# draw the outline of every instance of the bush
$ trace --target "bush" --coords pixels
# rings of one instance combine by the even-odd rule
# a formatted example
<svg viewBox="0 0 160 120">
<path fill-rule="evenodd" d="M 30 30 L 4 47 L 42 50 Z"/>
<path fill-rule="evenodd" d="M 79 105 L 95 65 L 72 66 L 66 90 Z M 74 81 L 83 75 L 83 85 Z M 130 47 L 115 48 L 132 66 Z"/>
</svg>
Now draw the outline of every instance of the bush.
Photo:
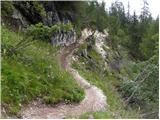
<svg viewBox="0 0 160 120">
<path fill-rule="evenodd" d="M 58 27 L 57 26 L 53 27 L 49 28 L 51 27 L 45 26 L 41 23 L 37 23 L 39 24 L 29 26 L 26 31 L 26 34 L 33 37 L 33 39 L 38 40 L 38 39 L 42 40 L 46 40 L 46 41 L 50 40 L 51 36 L 52 36 L 52 32 L 55 32 L 53 31 L 58 29 Z"/>
<path fill-rule="evenodd" d="M 32 36 L 34 40 L 39 40 L 50 41 L 51 37 L 55 35 L 53 34 L 57 34 L 57 32 L 62 31 L 60 30 L 67 31 L 71 29 L 72 29 L 72 24 L 70 23 L 65 24 L 61 23 L 58 23 L 52 26 L 46 26 L 41 23 L 37 23 L 39 24 L 32 25 L 27 28 L 26 33 L 27 36 Z"/>
<path fill-rule="evenodd" d="M 133 80 L 123 80 L 123 84 L 121 84 L 121 86 L 120 90 L 122 94 L 127 100 L 127 102 L 131 103 L 133 103 L 129 105 L 137 105 L 141 107 L 142 107 L 143 110 L 147 112 L 148 111 L 150 111 L 150 109 L 157 109 L 156 105 L 158 105 L 159 97 L 158 99 L 159 89 L 158 82 L 159 84 L 158 75 L 158 64 L 157 66 L 158 58 L 155 56 L 154 56 L 149 60 L 144 62 L 136 63 L 132 68 L 132 74 L 135 73 L 136 75 L 137 76 L 133 77 Z M 133 94 L 133 95 L 131 98 L 130 96 Z M 146 66 L 147 64 L 147 68 Z M 153 106 L 154 104 L 154 108 Z"/>
<path fill-rule="evenodd" d="M 156 45 L 158 42 L 159 38 L 159 34 L 158 33 L 154 35 L 149 38 L 149 37 L 143 39 L 141 44 L 140 45 L 140 49 L 142 54 L 145 59 L 149 59 L 151 56 L 155 54 L 155 50 L 157 50 Z"/>
<path fill-rule="evenodd" d="M 42 5 L 36 1 L 34 1 L 33 4 L 34 7 L 36 12 L 38 13 L 43 17 L 47 16 L 46 15 L 45 9 L 44 9 L 43 5 Z"/>
<path fill-rule="evenodd" d="M 2 12 L 2 16 L 8 16 L 12 15 L 14 8 L 14 7 L 11 1 L 3 1 L 1 2 L 2 4 L 1 3 L 2 7 L 1 5 L 2 9 L 1 7 Z"/>
</svg>

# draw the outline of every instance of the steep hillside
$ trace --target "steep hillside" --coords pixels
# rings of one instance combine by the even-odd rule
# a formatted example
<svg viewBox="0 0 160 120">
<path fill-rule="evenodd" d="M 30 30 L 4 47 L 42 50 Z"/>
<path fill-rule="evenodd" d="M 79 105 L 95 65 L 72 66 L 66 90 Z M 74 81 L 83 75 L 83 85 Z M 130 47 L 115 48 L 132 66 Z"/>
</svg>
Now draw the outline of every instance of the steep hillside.
<svg viewBox="0 0 160 120">
<path fill-rule="evenodd" d="M 125 104 L 123 100 L 117 91 L 116 85 L 120 84 L 116 77 L 112 72 L 116 72 L 116 70 L 111 68 L 110 63 L 111 62 L 106 63 L 108 62 L 110 58 L 112 62 L 113 61 L 116 60 L 112 57 L 115 56 L 114 50 L 111 50 L 105 43 L 101 46 L 107 36 L 107 32 L 106 34 L 101 33 L 97 31 L 94 35 L 94 37 L 88 38 L 87 42 L 84 43 L 74 54 L 72 65 L 75 69 L 77 69 L 80 74 L 81 75 L 92 84 L 97 86 L 102 89 L 107 98 L 106 103 L 107 101 L 107 107 L 106 111 L 100 112 L 99 111 L 95 112 L 89 112 L 84 114 L 79 117 L 82 118 L 90 118 L 90 116 L 91 116 L 96 119 L 107 118 L 139 118 L 140 116 L 137 109 L 134 109 L 130 107 L 125 107 Z M 109 49 L 110 49 L 110 51 L 106 52 L 103 48 L 104 48 L 104 45 Z M 95 44 L 90 44 L 93 39 L 95 39 Z M 86 47 L 84 47 L 85 45 L 86 43 Z M 105 57 L 109 56 L 108 57 L 108 58 Z M 108 54 L 106 55 L 103 54 Z"/>
<path fill-rule="evenodd" d="M 28 26 L 32 24 L 36 24 L 41 23 L 47 26 L 51 26 L 54 24 L 61 23 L 61 22 L 65 24 L 70 23 L 74 23 L 76 18 L 75 17 L 76 13 L 75 6 L 76 4 L 73 2 L 66 1 L 62 2 L 50 1 L 44 2 L 46 1 L 37 1 L 33 2 L 29 1 L 14 1 L 16 2 L 9 1 L 6 1 L 2 2 L 2 24 L 7 24 L 8 26 L 12 26 L 9 28 L 16 30 L 25 30 Z M 72 27 L 72 29 L 66 31 L 62 29 L 59 30 L 55 33 L 57 34 L 52 34 L 48 41 L 49 41 L 54 45 L 69 45 L 76 42 L 76 38 L 77 36 L 75 31 L 76 31 L 74 27 Z"/>
<path fill-rule="evenodd" d="M 85 93 L 85 97 L 80 103 L 76 104 L 71 103 L 71 104 L 68 105 L 64 104 L 58 104 L 58 105 L 54 107 L 50 107 L 40 104 L 39 104 L 36 102 L 32 103 L 26 108 L 22 111 L 22 117 L 25 118 L 65 118 L 70 117 L 68 118 L 78 117 L 78 116 L 87 112 L 100 111 L 105 111 L 107 106 L 106 101 L 106 96 L 104 95 L 102 90 L 93 85 L 92 85 L 79 75 L 78 71 L 77 71 L 70 66 L 71 58 L 74 51 L 76 49 L 79 47 L 79 44 L 82 44 L 87 36 L 84 34 L 83 34 L 86 30 L 86 28 L 83 32 L 82 30 L 82 35 L 79 41 L 79 43 L 73 44 L 68 47 L 64 48 L 61 52 L 59 57 L 61 66 L 65 69 L 71 74 L 82 89 L 84 89 Z"/>
<path fill-rule="evenodd" d="M 1 1 L 1 61 L 2 65 L 1 74 L 1 110 L 2 114 L 1 118 L 89 118 L 87 119 L 97 118 L 159 118 L 159 75 L 159 65 L 158 61 L 159 55 L 159 48 L 158 44 L 159 40 L 159 17 L 153 19 L 150 13 L 147 1 L 145 0 L 139 17 L 134 11 L 134 15 L 130 14 L 128 4 L 128 11 L 125 10 L 122 2 L 117 1 L 112 3 L 111 7 L 106 10 L 105 1 L 101 2 L 93 1 Z"/>
<path fill-rule="evenodd" d="M 145 107 L 141 105 L 140 103 L 135 103 L 135 101 L 139 101 L 143 100 L 143 105 L 148 101 L 143 99 L 142 93 L 138 94 L 135 94 L 132 92 L 137 90 L 134 88 L 137 84 L 131 79 L 137 80 L 142 79 L 142 75 L 147 75 L 147 73 L 148 69 L 152 69 L 151 66 L 155 66 L 154 70 L 151 73 L 151 77 L 155 76 L 155 79 L 158 74 L 157 73 L 158 67 L 156 67 L 156 62 L 155 64 L 157 58 L 155 56 L 149 60 L 148 59 L 147 63 L 149 63 L 142 72 L 144 72 L 137 75 L 137 71 L 141 70 L 141 66 L 142 67 L 147 64 L 146 63 L 146 62 L 140 62 L 137 64 L 130 60 L 125 50 L 119 50 L 118 52 L 110 47 L 107 43 L 106 38 L 108 34 L 105 31 L 104 33 L 96 32 L 94 35 L 84 42 L 74 54 L 72 65 L 75 69 L 77 69 L 81 76 L 82 76 L 92 84 L 97 86 L 103 90 L 107 98 L 107 102 L 108 106 L 106 112 L 89 112 L 84 114 L 79 118 L 90 118 L 91 115 L 94 118 L 139 118 L 150 117 L 155 117 L 157 116 L 157 112 L 156 112 L 149 114 L 143 114 L 144 111 L 147 111 L 151 109 L 156 109 L 157 111 L 156 104 L 157 104 L 156 99 L 151 102 Z M 142 86 L 142 90 L 146 89 L 145 87 L 151 92 L 154 88 L 155 91 L 159 90 L 157 88 L 153 87 L 148 88 L 147 86 Z M 143 81 L 148 80 L 148 85 L 151 78 L 144 77 Z M 158 84 L 158 81 L 154 80 L 155 83 L 151 82 L 154 84 Z M 129 95 L 129 97 L 126 101 L 125 98 L 128 94 Z M 156 93 L 152 93 L 152 94 L 157 95 L 157 91 Z M 136 99 L 134 95 L 138 97 Z M 96 41 L 95 43 L 92 41 Z M 128 81 L 125 79 L 129 79 Z M 131 92 L 130 94 L 127 92 Z M 141 95 L 141 99 L 139 98 Z M 130 67 L 132 68 L 127 68 Z M 135 75 L 132 74 L 134 73 Z M 139 82 L 138 85 L 139 87 Z"/>
<path fill-rule="evenodd" d="M 58 22 L 67 22 L 69 21 L 74 22 L 76 18 L 75 19 L 77 9 L 76 6 L 79 2 L 61 1 L 63 2 L 53 1 L 34 1 L 36 2 L 28 1 L 13 1 L 15 2 L 10 1 L 2 2 L 2 17 L 4 18 L 10 18 L 13 22 L 13 20 L 18 23 L 18 22 L 20 23 L 15 25 L 20 25 L 23 27 L 25 27 L 26 26 L 25 21 L 27 21 L 29 25 L 30 24 L 35 24 L 41 22 L 42 22 L 46 25 L 50 25 L 54 24 Z M 8 19 L 4 19 L 6 20 Z"/>
<path fill-rule="evenodd" d="M 59 47 L 53 47 L 51 44 L 40 41 L 38 41 L 25 48 L 22 48 L 16 52 L 13 56 L 2 55 L 2 92 L 2 114 L 5 118 L 9 115 L 18 115 L 19 111 L 27 104 L 33 100 L 39 100 L 43 103 L 50 104 L 54 104 L 63 101 L 67 103 L 74 102 L 78 102 L 84 98 L 84 93 L 82 89 L 78 86 L 71 75 L 60 67 L 57 59 L 57 54 L 60 49 Z M 5 53 L 9 46 L 17 44 L 19 40 L 23 38 L 23 34 L 13 32 L 4 26 L 2 28 L 2 54 L 6 54 Z"/>
</svg>

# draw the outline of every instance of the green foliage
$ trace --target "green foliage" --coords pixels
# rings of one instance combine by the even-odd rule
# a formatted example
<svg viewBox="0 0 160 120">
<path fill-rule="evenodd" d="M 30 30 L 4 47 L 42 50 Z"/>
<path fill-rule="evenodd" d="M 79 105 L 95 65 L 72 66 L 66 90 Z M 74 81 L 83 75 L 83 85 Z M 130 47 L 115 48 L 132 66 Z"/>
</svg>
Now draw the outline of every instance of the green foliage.
<svg viewBox="0 0 160 120">
<path fill-rule="evenodd" d="M 102 68 L 103 62 L 100 57 L 93 48 L 87 50 L 87 56 L 89 56 L 89 59 L 80 56 L 81 54 L 76 53 L 79 57 L 78 62 L 80 63 L 74 62 L 73 61 L 73 66 L 77 69 L 78 69 L 80 74 L 86 79 L 90 81 L 93 84 L 99 87 L 103 90 L 107 97 L 107 102 L 110 106 L 111 111 L 112 111 L 116 112 L 120 110 L 122 112 L 118 112 L 118 116 L 123 116 L 123 117 L 128 118 L 136 118 L 133 116 L 138 114 L 138 112 L 136 113 L 137 109 L 140 107 L 142 111 L 142 112 L 147 113 L 151 111 L 157 111 L 152 115 L 146 115 L 142 117 L 147 118 L 157 118 L 158 102 L 158 65 L 158 55 L 157 53 L 147 61 L 141 62 L 134 62 L 130 60 L 128 56 L 124 55 L 125 54 L 129 54 L 124 52 L 122 56 L 123 58 L 124 63 L 122 65 L 120 69 L 120 74 L 116 73 L 116 75 L 110 73 L 112 72 L 108 71 L 107 72 L 103 71 L 102 73 Z M 112 116 L 114 114 L 111 114 L 108 110 L 107 114 L 106 112 L 102 113 L 103 112 L 97 113 L 87 113 L 81 116 L 80 118 L 88 118 L 90 114 L 96 118 L 107 118 L 114 117 L 116 118 L 117 116 Z M 133 96 L 130 100 L 128 106 L 125 106 L 125 103 L 120 103 L 122 99 L 121 99 L 120 95 L 122 95 L 124 101 L 128 99 L 136 89 L 136 91 L 134 95 Z M 111 52 L 113 55 L 113 50 L 108 50 L 107 48 L 106 52 L 107 52 L 108 56 L 107 60 L 110 62 L 115 59 L 114 57 L 110 59 L 109 60 Z M 117 37 L 125 37 L 124 32 L 120 29 L 117 35 L 119 36 Z M 120 54 L 122 54 L 122 51 L 126 51 L 126 49 L 121 49 Z M 147 64 L 148 68 L 143 72 Z M 118 92 L 113 88 L 115 87 L 117 88 Z M 128 110 L 128 112 L 124 111 L 124 109 Z M 80 49 L 83 49 L 83 46 L 81 46 Z M 81 53 L 81 50 L 76 51 Z M 99 66 L 101 66 L 101 69 L 99 69 Z M 140 118 L 139 114 L 137 117 Z M 84 49 L 86 49 L 85 46 Z M 121 106 L 118 105 L 121 104 Z M 118 75 L 118 80 L 117 78 Z"/>
<path fill-rule="evenodd" d="M 79 10 L 77 11 L 79 15 L 77 18 L 75 24 L 76 22 L 77 29 L 81 29 L 85 27 L 88 27 L 93 29 L 94 30 L 99 29 L 97 30 L 104 32 L 102 31 L 106 28 L 107 24 L 107 14 L 105 10 L 105 4 L 104 2 L 100 3 L 99 3 L 96 1 L 91 1 L 87 3 L 86 1 L 81 1 L 78 6 L 77 9 Z"/>
<path fill-rule="evenodd" d="M 61 23 L 58 23 L 54 25 L 49 27 L 50 26 L 46 26 L 41 23 L 37 23 L 39 24 L 32 25 L 27 28 L 26 33 L 27 36 L 32 36 L 34 40 L 38 40 L 38 39 L 46 41 L 50 41 L 51 37 L 57 32 L 61 30 L 67 31 L 71 29 L 72 29 L 72 24 L 70 23 L 65 24 Z"/>
<path fill-rule="evenodd" d="M 65 24 L 63 23 L 59 23 L 59 25 L 60 25 L 62 30 L 66 31 L 66 32 L 72 29 L 73 27 L 72 23 L 70 22 L 66 23 Z"/>
<path fill-rule="evenodd" d="M 107 52 L 108 58 L 105 60 L 109 63 L 117 57 L 113 55 L 118 52 L 112 51 L 113 49 L 119 51 L 122 58 L 123 63 L 120 69 L 120 73 L 112 74 L 110 70 L 106 71 L 102 69 L 104 66 L 103 60 L 99 54 L 95 51 L 94 46 L 95 42 L 94 40 L 88 43 L 81 45 L 77 55 L 80 56 L 78 63 L 74 62 L 73 66 L 78 69 L 81 75 L 95 85 L 101 88 L 107 97 L 107 102 L 111 107 L 108 109 L 125 118 L 134 118 L 139 117 L 135 111 L 139 106 L 142 112 L 158 111 L 158 67 L 158 58 L 159 22 L 159 16 L 155 21 L 152 17 L 147 6 L 146 0 L 144 0 L 144 4 L 141 15 L 137 17 L 136 13 L 130 16 L 129 9 L 126 16 L 124 7 L 122 3 L 117 1 L 112 4 L 109 12 L 105 10 L 105 2 L 99 3 L 96 1 L 85 2 L 87 1 L 76 2 L 78 3 L 72 2 L 69 7 L 65 4 L 62 8 L 60 4 L 57 9 L 70 10 L 74 11 L 77 14 L 76 21 L 73 21 L 75 27 L 78 35 L 80 36 L 81 31 L 85 26 L 96 30 L 103 31 L 103 29 L 108 28 L 109 30 L 109 38 L 106 40 L 112 48 L 109 50 L 103 47 Z M 6 108 L 7 111 L 12 114 L 16 114 L 20 108 L 22 104 L 38 96 L 47 104 L 54 104 L 59 101 L 63 100 L 67 103 L 80 101 L 83 97 L 84 94 L 80 88 L 75 87 L 76 85 L 73 80 L 66 71 L 62 71 L 57 64 L 55 53 L 56 53 L 57 48 L 53 48 L 47 43 L 40 41 L 36 41 L 36 43 L 26 47 L 21 44 L 20 45 L 22 49 L 15 49 L 17 43 L 24 40 L 30 36 L 32 40 L 40 40 L 49 41 L 52 36 L 57 35 L 58 32 L 63 31 L 67 32 L 69 30 L 73 28 L 71 23 L 64 24 L 62 23 L 58 23 L 52 26 L 46 26 L 41 23 L 27 27 L 26 36 L 17 34 L 5 28 L 2 28 L 2 55 L 9 51 L 16 53 L 11 58 L 10 54 L 6 57 L 2 56 L 2 107 Z M 24 4 L 17 2 L 24 13 L 31 13 L 28 18 L 32 17 L 33 23 L 37 23 L 37 21 L 41 21 L 41 17 L 46 15 L 44 8 L 40 3 L 35 1 L 35 2 L 23 2 Z M 2 15 L 6 16 L 11 15 L 14 8 L 12 2 L 2 1 Z M 112 116 L 111 112 L 108 111 L 104 112 L 97 112 L 85 114 L 82 118 L 88 118 L 88 114 L 92 114 L 95 118 L 110 118 L 111 116 L 116 118 L 118 116 Z M 130 106 L 124 107 L 121 96 L 125 100 L 129 98 L 132 94 L 134 93 L 129 102 Z M 148 118 L 158 118 L 158 114 L 150 115 L 144 117 Z M 87 57 L 83 57 L 84 50 L 87 50 Z M 148 70 L 144 72 L 145 66 L 148 66 Z M 33 6 L 29 4 L 33 3 Z"/>
<path fill-rule="evenodd" d="M 1 8 L 2 16 L 11 16 L 13 12 L 14 8 L 14 7 L 12 3 L 12 1 L 2 1 L 1 4 Z"/>
<path fill-rule="evenodd" d="M 62 100 L 65 101 L 69 101 L 78 102 L 84 98 L 84 93 L 82 89 L 76 84 L 75 80 L 71 77 L 69 73 L 65 71 L 60 68 L 56 57 L 56 54 L 59 49 L 60 48 L 54 47 L 48 43 L 41 41 L 37 41 L 36 43 L 32 44 L 24 49 L 20 51 L 17 51 L 17 55 L 2 57 L 2 71 L 1 75 L 2 79 L 1 81 L 2 87 L 1 86 L 2 93 L 1 97 L 2 102 L 2 106 L 6 111 L 9 114 L 14 115 L 12 114 L 17 114 L 22 106 L 27 103 L 36 98 L 42 99 L 45 103 L 50 104 L 54 104 Z M 18 40 L 17 38 L 23 38 L 24 36 L 22 35 L 18 36 L 18 34 L 14 32 L 9 31 L 7 28 L 3 27 L 1 32 L 6 34 L 2 34 L 2 44 L 10 45 L 13 44 L 17 44 Z"/>
<path fill-rule="evenodd" d="M 129 43 L 129 37 L 125 32 L 124 30 L 120 29 L 119 29 L 117 33 L 117 38 L 119 38 L 115 41 L 120 45 L 125 46 L 127 47 Z"/>
<path fill-rule="evenodd" d="M 44 9 L 43 5 L 38 2 L 39 1 L 34 1 L 33 4 L 34 7 L 36 12 L 38 13 L 43 17 L 47 16 L 46 15 L 45 9 Z"/>
<path fill-rule="evenodd" d="M 10 40 L 12 37 L 12 39 L 16 39 L 17 41 L 17 42 L 21 40 L 23 38 L 18 35 L 20 34 L 15 34 L 14 32 L 10 31 L 5 27 L 0 28 L 2 29 L 1 34 L 2 32 L 1 41 L 2 41 L 1 44 L 2 55 L 4 55 L 8 53 L 6 52 L 12 48 L 12 47 L 16 45 L 16 43 L 12 41 L 14 41 L 15 40 Z"/>
<path fill-rule="evenodd" d="M 93 59 L 98 62 L 98 61 L 102 61 L 102 57 L 97 53 L 95 49 L 92 49 L 88 51 L 89 56 Z"/>
<path fill-rule="evenodd" d="M 2 49 L 1 47 L 2 51 L 2 55 L 5 56 L 9 56 L 16 55 L 18 51 L 20 51 L 30 45 L 33 44 L 34 40 L 33 41 L 32 37 L 24 35 L 22 35 L 26 37 L 23 37 L 19 34 L 23 34 L 19 32 L 17 34 L 13 33 L 15 32 L 9 31 L 8 30 L 4 25 L 2 28 L 3 29 L 2 32 L 3 36 L 2 37 Z M 12 39 L 16 39 L 18 41 L 14 42 L 14 40 L 10 40 L 10 38 Z"/>
<path fill-rule="evenodd" d="M 155 54 L 156 46 L 156 45 L 158 42 L 159 38 L 159 34 L 158 33 L 152 36 L 151 37 L 151 38 L 148 37 L 143 39 L 142 43 L 140 44 L 140 48 L 142 53 L 144 56 L 144 58 L 148 58 L 147 59 L 151 57 L 151 56 Z"/>
<path fill-rule="evenodd" d="M 112 119 L 116 117 L 112 116 L 109 112 L 94 112 L 92 113 L 85 113 L 80 116 L 79 119 L 91 119 L 90 116 L 92 116 L 94 120 L 95 119 L 103 119 L 101 118 L 105 119 L 103 118 L 107 119 L 112 118 Z"/>
<path fill-rule="evenodd" d="M 158 21 L 152 20 L 152 22 L 151 20 L 149 24 L 148 22 L 148 26 L 145 34 L 142 40 L 142 43 L 140 45 L 140 49 L 142 54 L 144 58 L 145 59 L 149 59 L 151 57 L 153 57 L 151 56 L 157 53 L 154 51 L 158 50 L 156 47 L 157 44 L 159 39 L 159 29 L 158 31 L 157 26 L 159 26 L 159 25 Z"/>
<path fill-rule="evenodd" d="M 106 101 L 109 106 L 107 107 L 107 111 L 105 112 L 100 112 L 86 113 L 79 117 L 82 118 L 89 118 L 90 114 L 91 115 L 95 118 L 119 118 L 120 115 L 123 118 L 138 118 L 138 113 L 136 113 L 136 108 L 135 110 L 129 107 L 129 105 L 126 109 L 121 98 L 119 94 L 116 90 L 114 85 L 120 84 L 116 77 L 110 73 L 106 73 L 102 68 L 104 68 L 103 62 L 104 62 L 100 55 L 93 49 L 92 49 L 87 53 L 89 57 L 90 55 L 90 59 L 87 59 L 81 56 L 79 55 L 81 54 L 76 53 L 78 56 L 78 61 L 74 61 L 72 64 L 74 68 L 78 70 L 79 74 L 81 75 L 92 84 L 103 90 L 103 91 L 107 98 L 107 101 Z M 114 111 L 115 115 L 112 114 Z M 92 59 L 94 62 L 91 62 Z M 76 52 L 80 52 L 79 50 Z M 90 65 L 90 62 L 92 63 Z"/>
<path fill-rule="evenodd" d="M 93 113 L 94 117 L 98 119 L 99 118 L 118 118 L 117 116 L 113 116 L 111 112 L 109 111 L 113 111 L 119 115 L 123 118 L 137 118 L 138 116 L 136 112 L 136 109 L 135 111 L 129 108 L 127 109 L 123 106 L 123 102 L 118 93 L 115 89 L 113 85 L 114 82 L 116 82 L 115 78 L 111 75 L 105 76 L 106 77 L 100 76 L 103 74 L 101 74 L 97 71 L 98 73 L 95 72 L 91 70 L 86 69 L 81 63 L 79 64 L 78 64 L 74 62 L 73 65 L 79 72 L 82 76 L 92 84 L 96 85 L 98 87 L 103 90 L 104 93 L 107 97 L 107 103 L 110 107 L 106 108 L 109 110 L 107 111 L 102 113 L 102 112 L 97 113 Z M 89 116 L 81 116 L 81 118 L 85 118 Z"/>
<path fill-rule="evenodd" d="M 155 113 L 154 116 L 150 115 L 144 117 L 149 118 L 157 118 L 158 116 L 157 111 L 158 107 L 155 107 L 159 105 L 158 104 L 159 99 L 158 98 L 159 90 L 158 83 L 159 85 L 158 74 L 158 58 L 155 56 L 154 56 L 147 61 L 138 63 L 135 63 L 131 69 L 127 68 L 126 72 L 127 71 L 129 71 L 135 76 L 131 77 L 129 74 L 128 79 L 124 79 L 121 85 L 120 91 L 124 98 L 127 98 L 125 99 L 131 98 L 127 102 L 131 103 L 129 104 L 135 106 L 140 106 L 143 111 L 146 112 L 150 112 L 150 110 L 155 111 L 156 111 L 156 115 Z M 133 93 L 133 96 L 130 98 L 130 97 Z"/>
<path fill-rule="evenodd" d="M 87 49 L 87 43 L 83 43 L 85 44 L 81 44 L 79 48 L 79 50 Z"/>
<path fill-rule="evenodd" d="M 95 112 L 94 111 L 93 116 L 95 119 L 108 118 L 115 118 L 115 117 L 107 112 Z"/>
<path fill-rule="evenodd" d="M 51 27 L 45 26 L 41 23 L 37 23 L 39 24 L 29 26 L 26 31 L 26 34 L 34 37 L 33 38 L 33 39 L 38 40 L 38 39 L 43 40 L 49 41 L 54 31 L 58 30 L 58 26 L 55 26 Z"/>
<path fill-rule="evenodd" d="M 142 9 L 142 12 L 140 16 L 137 16 L 135 12 L 133 15 L 130 15 L 129 11 L 129 7 L 127 15 L 125 14 L 125 10 L 123 5 L 122 2 L 115 1 L 117 2 L 113 3 L 112 2 L 112 6 L 110 8 L 108 19 L 107 23 L 109 28 L 109 34 L 110 46 L 115 49 L 117 48 L 117 46 L 121 45 L 129 50 L 131 57 L 137 60 L 141 60 L 141 61 L 149 59 L 154 54 L 155 48 L 157 41 L 158 37 L 158 21 L 157 23 L 158 17 L 156 21 L 151 17 L 148 7 L 147 8 L 148 5 L 146 1 L 144 1 L 144 5 Z"/>
<path fill-rule="evenodd" d="M 133 14 L 135 15 L 133 15 L 131 23 L 129 27 L 130 40 L 129 49 L 131 55 L 135 58 L 140 58 L 140 53 L 139 46 L 142 40 L 142 35 L 141 37 L 140 32 L 138 20 L 136 13 Z"/>
</svg>

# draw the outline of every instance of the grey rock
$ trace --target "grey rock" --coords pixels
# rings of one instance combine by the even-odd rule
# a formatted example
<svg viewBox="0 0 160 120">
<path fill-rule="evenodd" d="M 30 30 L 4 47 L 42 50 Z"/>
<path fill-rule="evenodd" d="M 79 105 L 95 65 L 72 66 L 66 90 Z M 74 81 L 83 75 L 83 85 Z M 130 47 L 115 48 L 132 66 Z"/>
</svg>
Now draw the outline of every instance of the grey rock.
<svg viewBox="0 0 160 120">
<path fill-rule="evenodd" d="M 60 31 L 55 33 L 51 38 L 51 43 L 54 45 L 63 45 L 67 46 L 76 42 L 76 34 L 75 30 L 71 29 L 73 30 L 66 31 L 68 32 Z"/>
</svg>

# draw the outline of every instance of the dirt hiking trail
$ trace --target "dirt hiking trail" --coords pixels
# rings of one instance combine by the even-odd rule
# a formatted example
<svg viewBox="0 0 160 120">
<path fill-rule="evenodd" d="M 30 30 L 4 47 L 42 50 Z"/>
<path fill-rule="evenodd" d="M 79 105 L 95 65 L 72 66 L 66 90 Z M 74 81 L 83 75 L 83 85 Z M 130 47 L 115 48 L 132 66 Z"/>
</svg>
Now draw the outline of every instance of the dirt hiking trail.
<svg viewBox="0 0 160 120">
<path fill-rule="evenodd" d="M 74 78 L 80 87 L 84 89 L 85 94 L 85 98 L 79 103 L 68 104 L 62 103 L 57 104 L 53 106 L 48 106 L 43 104 L 39 101 L 34 101 L 29 104 L 23 111 L 21 115 L 22 115 L 22 118 L 27 118 L 34 119 L 32 118 L 39 119 L 37 118 L 46 119 L 62 118 L 69 117 L 73 117 L 78 116 L 86 112 L 103 111 L 107 110 L 106 109 L 107 104 L 106 103 L 106 97 L 103 93 L 102 90 L 93 85 L 92 85 L 82 77 L 79 74 L 76 70 L 71 67 L 70 63 L 74 50 L 78 48 L 81 43 L 82 45 L 83 41 L 84 40 L 85 40 L 90 33 L 90 31 L 86 29 L 82 32 L 82 35 L 78 43 L 76 43 L 64 48 L 60 53 L 59 57 L 60 59 L 60 63 L 62 67 L 63 68 L 67 70 Z"/>
</svg>

